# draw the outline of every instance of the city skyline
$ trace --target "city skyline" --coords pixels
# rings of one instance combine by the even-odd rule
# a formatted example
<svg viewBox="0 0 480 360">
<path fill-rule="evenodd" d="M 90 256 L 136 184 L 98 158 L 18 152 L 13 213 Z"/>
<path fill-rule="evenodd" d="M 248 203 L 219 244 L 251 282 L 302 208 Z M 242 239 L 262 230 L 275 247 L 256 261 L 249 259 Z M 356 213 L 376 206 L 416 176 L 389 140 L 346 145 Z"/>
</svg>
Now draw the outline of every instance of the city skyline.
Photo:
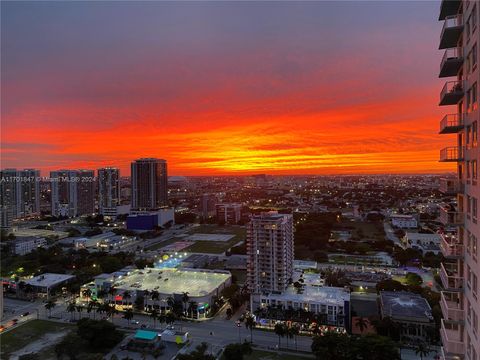
<svg viewBox="0 0 480 360">
<path fill-rule="evenodd" d="M 326 174 L 439 173 L 454 170 L 454 165 L 438 163 L 438 149 L 446 143 L 436 132 L 443 113 L 438 107 L 440 80 L 430 76 L 441 56 L 436 47 L 440 25 L 430 14 L 438 12 L 438 2 L 326 2 L 295 4 L 291 3 L 101 3 L 23 3 L 3 2 L 2 11 L 2 80 L 9 93 L 2 92 L 2 167 L 39 168 L 43 174 L 59 169 L 119 167 L 123 175 L 130 175 L 129 166 L 132 159 L 143 157 L 164 158 L 170 163 L 170 175 L 238 175 L 259 173 L 280 174 Z"/>
</svg>

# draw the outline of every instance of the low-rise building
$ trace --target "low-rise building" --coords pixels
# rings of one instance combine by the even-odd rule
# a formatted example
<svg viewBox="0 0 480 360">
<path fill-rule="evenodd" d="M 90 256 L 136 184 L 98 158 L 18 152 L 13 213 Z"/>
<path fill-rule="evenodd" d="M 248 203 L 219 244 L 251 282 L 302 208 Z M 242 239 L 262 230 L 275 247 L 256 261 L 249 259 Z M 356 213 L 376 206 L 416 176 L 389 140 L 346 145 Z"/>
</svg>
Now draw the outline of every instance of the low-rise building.
<svg viewBox="0 0 480 360">
<path fill-rule="evenodd" d="M 421 296 L 421 295 L 409 292 L 398 292 L 382 291 L 380 294 L 380 311 L 382 319 L 388 317 L 394 321 L 401 324 L 400 336 L 403 341 L 415 341 L 417 340 L 426 341 L 429 335 L 434 328 L 435 324 L 431 308 L 426 299 Z"/>
<path fill-rule="evenodd" d="M 76 277 L 73 275 L 62 274 L 50 273 L 45 273 L 32 278 L 25 281 L 25 284 L 31 286 L 33 290 L 32 292 L 37 294 L 37 296 L 42 296 L 49 297 L 54 292 L 58 290 L 61 286 L 66 284 L 72 281 Z"/>
<path fill-rule="evenodd" d="M 391 222 L 393 226 L 403 229 L 413 229 L 418 227 L 418 222 L 416 218 L 412 215 L 406 215 L 394 214 L 396 215 L 391 215 Z"/>
<path fill-rule="evenodd" d="M 407 232 L 402 240 L 405 246 L 411 248 L 420 250 L 424 254 L 428 252 L 431 252 L 437 255 L 440 251 L 441 234 L 431 234 L 411 232 Z"/>
<path fill-rule="evenodd" d="M 13 254 L 18 255 L 24 255 L 29 253 L 41 247 L 46 247 L 47 243 L 46 239 L 41 237 L 24 237 L 22 238 L 17 238 L 13 243 L 11 248 Z"/>
</svg>

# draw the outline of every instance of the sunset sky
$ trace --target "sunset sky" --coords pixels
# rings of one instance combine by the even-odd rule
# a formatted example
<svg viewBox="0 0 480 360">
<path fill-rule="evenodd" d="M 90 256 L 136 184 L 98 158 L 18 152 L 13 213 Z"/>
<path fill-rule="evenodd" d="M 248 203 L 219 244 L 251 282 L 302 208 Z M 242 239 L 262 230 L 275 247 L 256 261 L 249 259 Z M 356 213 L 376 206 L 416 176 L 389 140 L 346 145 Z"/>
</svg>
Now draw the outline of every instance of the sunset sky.
<svg viewBox="0 0 480 360">
<path fill-rule="evenodd" d="M 1 167 L 39 167 L 43 172 L 63 168 L 98 168 L 104 166 L 117 166 L 128 176 L 130 160 L 140 157 L 158 157 L 168 160 L 170 175 L 246 174 L 251 173 L 288 174 L 385 173 L 441 172 L 454 170 L 453 165 L 438 163 L 439 148 L 453 144 L 454 136 L 438 135 L 439 120 L 454 109 L 437 107 L 443 81 L 437 78 L 442 54 L 437 48 L 442 24 L 437 21 L 439 2 L 236 2 L 177 2 L 113 2 L 2 2 L 1 27 L 1 143 Z"/>
</svg>

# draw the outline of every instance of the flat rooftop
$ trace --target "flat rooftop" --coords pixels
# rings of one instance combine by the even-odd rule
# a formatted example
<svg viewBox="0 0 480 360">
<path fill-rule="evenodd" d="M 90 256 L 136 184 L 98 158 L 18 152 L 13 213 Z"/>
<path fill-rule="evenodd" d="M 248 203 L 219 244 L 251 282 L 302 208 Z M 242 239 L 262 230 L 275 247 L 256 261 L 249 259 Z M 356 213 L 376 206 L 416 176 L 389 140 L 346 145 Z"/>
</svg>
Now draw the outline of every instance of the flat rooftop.
<svg viewBox="0 0 480 360">
<path fill-rule="evenodd" d="M 385 316 L 389 316 L 393 318 L 406 318 L 422 320 L 433 320 L 432 314 L 430 306 L 425 298 L 418 294 L 403 291 L 399 292 L 382 291 L 380 294 L 381 306 L 382 314 Z"/>
<path fill-rule="evenodd" d="M 37 276 L 25 281 L 25 283 L 33 286 L 40 287 L 52 287 L 61 284 L 66 281 L 75 278 L 75 275 L 58 274 L 52 273 L 46 273 L 41 275 Z"/>
<path fill-rule="evenodd" d="M 223 272 L 193 269 L 183 269 L 169 268 L 157 269 L 151 268 L 142 270 L 133 270 L 126 275 L 115 278 L 114 285 L 117 289 L 130 290 L 146 290 L 150 291 L 155 290 L 163 294 L 180 294 L 184 292 L 188 292 L 190 297 L 196 297 L 208 295 L 220 286 L 232 276 L 227 272 Z"/>
<path fill-rule="evenodd" d="M 343 305 L 345 301 L 350 301 L 350 291 L 343 289 L 345 288 L 320 286 L 312 286 L 306 285 L 302 294 L 298 294 L 296 290 L 293 286 L 289 286 L 286 291 L 281 294 L 270 294 L 269 297 L 280 300 L 298 302 L 302 301 L 305 302 L 316 302 L 324 304 L 339 305 Z"/>
</svg>

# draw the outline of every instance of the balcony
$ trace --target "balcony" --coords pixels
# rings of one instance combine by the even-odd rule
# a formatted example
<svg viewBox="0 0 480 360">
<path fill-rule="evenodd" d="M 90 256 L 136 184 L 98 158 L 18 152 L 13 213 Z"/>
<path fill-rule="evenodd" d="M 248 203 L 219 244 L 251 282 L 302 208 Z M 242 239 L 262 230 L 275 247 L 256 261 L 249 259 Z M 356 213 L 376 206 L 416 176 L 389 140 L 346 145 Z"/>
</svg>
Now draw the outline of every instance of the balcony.
<svg viewBox="0 0 480 360">
<path fill-rule="evenodd" d="M 463 147 L 460 147 L 454 146 L 452 147 L 448 147 L 441 149 L 440 153 L 440 157 L 439 161 L 442 162 L 456 162 L 463 161 L 464 154 Z"/>
<path fill-rule="evenodd" d="M 463 284 L 464 278 L 458 274 L 457 263 L 441 263 L 440 272 L 440 276 L 443 286 L 446 290 L 455 291 L 461 290 L 463 288 Z"/>
<path fill-rule="evenodd" d="M 453 76 L 457 76 L 458 72 L 461 68 L 464 62 L 463 49 L 459 47 L 452 48 L 446 49 L 441 62 L 440 67 L 439 77 L 441 78 Z"/>
<path fill-rule="evenodd" d="M 441 295 L 440 306 L 442 310 L 443 317 L 448 320 L 458 322 L 464 322 L 464 311 L 462 303 L 461 295 L 459 292 L 455 292 L 441 291 Z"/>
<path fill-rule="evenodd" d="M 463 192 L 463 184 L 459 179 L 451 178 L 440 178 L 439 181 L 439 191 L 444 194 L 447 195 L 455 195 L 459 193 Z"/>
<path fill-rule="evenodd" d="M 440 248 L 444 257 L 452 259 L 458 259 L 463 257 L 464 255 L 463 250 L 464 252 L 464 245 L 458 241 L 456 237 L 453 236 L 443 235 L 442 236 L 440 244 Z"/>
<path fill-rule="evenodd" d="M 440 222 L 446 226 L 459 226 L 463 224 L 464 222 L 464 213 L 457 210 L 453 208 L 454 207 L 449 205 L 445 205 L 440 207 Z"/>
<path fill-rule="evenodd" d="M 464 87 L 462 81 L 447 81 L 441 91 L 440 96 L 440 101 L 439 106 L 447 105 L 456 105 L 464 96 Z"/>
<path fill-rule="evenodd" d="M 439 21 L 443 20 L 447 17 L 450 16 L 457 15 L 459 11 L 461 2 L 460 0 L 442 0 L 440 8 Z"/>
<path fill-rule="evenodd" d="M 445 17 L 444 24 L 441 32 L 439 49 L 444 49 L 456 47 L 461 36 L 464 28 L 463 19 L 462 15 L 453 15 Z"/>
<path fill-rule="evenodd" d="M 442 134 L 448 134 L 457 133 L 464 128 L 464 118 L 463 114 L 449 114 L 444 116 L 442 120 L 440 122 L 440 129 L 439 133 Z"/>
<path fill-rule="evenodd" d="M 442 319 L 440 333 L 445 354 L 448 359 L 452 354 L 461 355 L 465 355 L 465 348 L 463 340 L 463 325 L 457 323 L 453 323 Z"/>
</svg>

